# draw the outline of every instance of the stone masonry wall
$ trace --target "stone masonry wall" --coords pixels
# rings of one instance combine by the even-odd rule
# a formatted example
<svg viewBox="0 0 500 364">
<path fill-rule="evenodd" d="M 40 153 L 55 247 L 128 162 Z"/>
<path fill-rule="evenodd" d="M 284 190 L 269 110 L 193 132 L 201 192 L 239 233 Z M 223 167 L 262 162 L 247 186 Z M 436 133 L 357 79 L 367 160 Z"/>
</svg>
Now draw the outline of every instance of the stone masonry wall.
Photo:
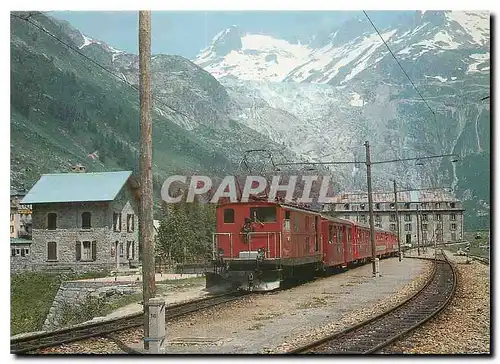
<svg viewBox="0 0 500 364">
<path fill-rule="evenodd" d="M 42 330 L 47 331 L 61 328 L 64 312 L 69 306 L 73 309 L 78 309 L 78 307 L 87 303 L 88 297 L 97 298 L 107 300 L 111 297 L 113 297 L 141 292 L 142 287 L 142 283 L 99 282 L 90 282 L 73 281 L 62 283 L 55 297 L 43 326 Z"/>
<path fill-rule="evenodd" d="M 138 264 L 139 260 L 138 227 L 137 206 L 127 185 L 112 202 L 38 204 L 33 205 L 33 236 L 31 252 L 32 265 L 34 270 L 40 270 L 62 268 L 67 268 L 78 272 L 92 270 L 115 269 L 117 265 L 121 268 L 128 268 L 129 262 Z M 76 261 L 76 242 L 96 241 L 96 261 L 86 260 L 82 243 L 81 261 Z M 57 230 L 47 230 L 47 218 L 49 213 L 57 213 Z M 48 261 L 48 242 L 56 242 L 57 259 L 53 261 Z M 82 212 L 91 212 L 91 229 L 82 229 Z M 121 213 L 121 231 L 113 232 L 113 216 L 114 212 Z M 127 231 L 127 214 L 134 214 L 134 231 Z M 119 248 L 127 249 L 127 242 L 131 242 L 130 249 L 133 245 L 134 252 L 130 251 L 128 260 L 126 250 L 120 255 Z"/>
</svg>

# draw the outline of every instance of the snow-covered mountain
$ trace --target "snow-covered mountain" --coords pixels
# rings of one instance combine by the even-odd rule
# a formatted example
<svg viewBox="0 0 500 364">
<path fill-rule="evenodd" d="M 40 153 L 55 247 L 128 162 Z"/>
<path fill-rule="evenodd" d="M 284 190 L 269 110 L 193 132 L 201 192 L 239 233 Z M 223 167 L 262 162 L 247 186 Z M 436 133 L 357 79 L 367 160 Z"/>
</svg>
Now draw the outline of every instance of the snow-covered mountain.
<svg viewBox="0 0 500 364">
<path fill-rule="evenodd" d="M 463 157 L 462 165 L 454 166 L 447 160 L 429 161 L 422 169 L 412 163 L 387 165 L 373 174 L 378 188 L 384 188 L 393 176 L 409 186 L 452 185 L 459 197 L 475 201 L 471 208 L 479 215 L 489 197 L 489 191 L 479 191 L 478 185 L 489 182 L 477 180 L 477 172 L 472 175 L 465 165 L 478 163 L 484 168 L 489 168 L 489 104 L 479 100 L 490 93 L 490 41 L 489 12 L 449 12 L 427 11 L 414 13 L 387 27 L 376 24 L 380 33 L 424 98 L 424 103 L 367 19 L 363 17 L 356 18 L 324 34 L 312 35 L 309 43 L 301 44 L 263 34 L 246 33 L 234 26 L 219 33 L 194 61 L 218 79 L 226 89 L 234 103 L 232 117 L 311 160 L 343 160 L 364 160 L 363 141 L 370 140 L 374 160 L 388 159 L 431 154 L 458 153 Z M 362 188 L 364 183 L 363 172 L 357 175 L 351 166 L 333 168 L 337 179 L 347 189 Z"/>
<path fill-rule="evenodd" d="M 211 44 L 198 55 L 194 61 L 217 78 L 228 76 L 234 76 L 242 80 L 288 81 L 343 85 L 364 70 L 376 65 L 385 58 L 388 52 L 383 42 L 367 21 L 362 19 L 355 19 L 335 30 L 318 45 L 317 39 L 313 37 L 311 44 L 294 44 L 282 39 L 277 39 L 268 35 L 243 33 L 234 25 L 214 37 Z M 414 60 L 423 55 L 430 52 L 437 54 L 450 50 L 457 50 L 489 47 L 489 13 L 449 12 L 416 12 L 413 17 L 408 17 L 405 23 L 396 28 L 381 29 L 381 35 L 401 60 Z M 359 34 L 351 37 L 353 29 L 359 29 Z M 489 51 L 487 56 L 483 55 L 481 60 L 489 60 Z"/>
</svg>

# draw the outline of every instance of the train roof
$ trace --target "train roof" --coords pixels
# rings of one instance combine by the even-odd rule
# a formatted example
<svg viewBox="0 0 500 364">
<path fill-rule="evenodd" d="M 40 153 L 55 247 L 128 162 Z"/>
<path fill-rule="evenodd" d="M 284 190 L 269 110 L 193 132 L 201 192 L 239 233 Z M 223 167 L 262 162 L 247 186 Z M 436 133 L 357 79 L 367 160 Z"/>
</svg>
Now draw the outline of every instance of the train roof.
<svg viewBox="0 0 500 364">
<path fill-rule="evenodd" d="M 334 217 L 327 215 L 322 215 L 323 218 L 330 221 L 339 223 L 343 224 L 347 224 L 352 226 L 356 226 L 367 229 L 370 229 L 370 226 L 368 224 L 364 224 L 350 220 L 339 218 Z M 377 227 L 375 227 L 375 231 L 382 232 L 394 233 L 394 232 Z"/>
<path fill-rule="evenodd" d="M 256 200 L 250 200 L 247 202 L 229 202 L 216 205 L 218 209 L 219 208 L 226 207 L 232 205 L 240 205 L 244 204 L 249 205 L 268 205 L 281 207 L 289 210 L 301 212 L 307 212 L 312 214 L 321 216 L 323 219 L 338 223 L 352 226 L 356 226 L 367 229 L 371 229 L 368 224 L 364 224 L 350 220 L 334 217 L 327 215 L 315 210 L 293 204 L 291 204 L 284 202 L 274 202 L 266 200 Z M 389 233 L 394 234 L 393 231 L 386 230 L 381 228 L 375 227 L 375 231 Z"/>
<path fill-rule="evenodd" d="M 228 202 L 217 205 L 217 208 L 230 206 L 231 205 L 265 205 L 278 206 L 290 210 L 301 212 L 307 212 L 312 214 L 317 215 L 323 216 L 321 212 L 316 210 L 305 207 L 291 203 L 281 202 L 268 201 L 267 199 L 261 200 L 256 199 L 252 199 L 247 202 Z"/>
</svg>

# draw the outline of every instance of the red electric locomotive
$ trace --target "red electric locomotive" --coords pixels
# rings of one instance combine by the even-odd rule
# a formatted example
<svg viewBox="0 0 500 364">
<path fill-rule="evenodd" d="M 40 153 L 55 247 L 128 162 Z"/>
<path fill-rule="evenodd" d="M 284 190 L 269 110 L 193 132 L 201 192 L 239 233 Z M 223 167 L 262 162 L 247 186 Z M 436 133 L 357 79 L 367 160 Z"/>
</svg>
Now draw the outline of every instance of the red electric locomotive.
<svg viewBox="0 0 500 364">
<path fill-rule="evenodd" d="M 283 281 L 301 279 L 329 269 L 371 260 L 370 236 L 369 227 L 351 221 L 328 217 L 314 211 L 283 203 L 275 203 L 264 201 L 250 201 L 246 203 L 227 203 L 217 206 L 217 229 L 213 239 L 213 254 L 214 272 L 206 272 L 206 285 L 209 290 L 228 288 L 256 291 L 267 291 L 277 289 Z M 391 232 L 376 228 L 376 257 L 397 255 L 397 236 Z"/>
</svg>

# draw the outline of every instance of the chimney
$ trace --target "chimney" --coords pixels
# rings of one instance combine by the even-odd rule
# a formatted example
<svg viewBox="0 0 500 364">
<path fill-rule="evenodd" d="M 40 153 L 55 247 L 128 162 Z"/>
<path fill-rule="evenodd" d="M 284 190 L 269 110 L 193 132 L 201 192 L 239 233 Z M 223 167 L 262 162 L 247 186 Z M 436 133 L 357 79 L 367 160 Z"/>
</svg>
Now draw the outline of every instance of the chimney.
<svg viewBox="0 0 500 364">
<path fill-rule="evenodd" d="M 72 165 L 71 168 L 71 172 L 74 173 L 85 173 L 86 171 L 86 167 L 80 164 L 76 164 L 78 165 Z"/>
</svg>

